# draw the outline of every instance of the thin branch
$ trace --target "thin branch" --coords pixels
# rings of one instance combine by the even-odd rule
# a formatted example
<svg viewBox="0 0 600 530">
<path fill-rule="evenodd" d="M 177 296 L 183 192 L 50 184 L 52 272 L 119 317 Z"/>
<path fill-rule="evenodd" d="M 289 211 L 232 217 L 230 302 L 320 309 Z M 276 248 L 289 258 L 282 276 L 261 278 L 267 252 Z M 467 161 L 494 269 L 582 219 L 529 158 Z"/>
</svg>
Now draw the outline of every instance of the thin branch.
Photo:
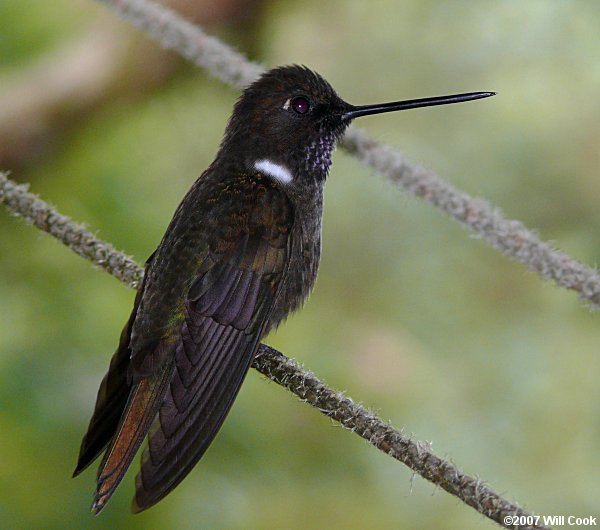
<svg viewBox="0 0 600 530">
<path fill-rule="evenodd" d="M 447 491 L 492 520 L 508 528 L 546 528 L 541 526 L 522 526 L 506 525 L 503 520 L 507 517 L 531 515 L 514 504 L 503 498 L 478 479 L 465 474 L 451 463 L 440 458 L 433 453 L 428 444 L 413 440 L 378 417 L 339 392 L 329 388 L 310 372 L 304 370 L 293 360 L 265 344 L 261 344 L 253 367 L 270 379 L 287 389 L 322 413 L 338 422 L 345 428 L 359 435 L 372 445 L 400 461 L 424 478 Z M 25 185 L 20 185 L 9 179 L 5 173 L 0 172 L 0 201 L 12 212 L 59 240 L 75 252 L 108 272 L 130 287 L 137 288 L 144 270 L 131 259 L 96 237 L 79 224 L 59 213 L 51 206 L 29 191 Z"/>
<path fill-rule="evenodd" d="M 522 526 L 506 524 L 507 519 L 511 521 L 515 515 L 526 514 L 524 510 L 500 496 L 482 481 L 463 473 L 453 464 L 440 458 L 432 452 L 429 444 L 415 440 L 399 431 L 340 392 L 329 388 L 310 372 L 306 372 L 293 360 L 267 345 L 261 344 L 258 355 L 254 362 L 253 367 L 272 380 L 288 389 L 303 401 L 318 409 L 322 413 L 338 422 L 345 428 L 355 433 L 377 448 L 403 463 L 422 477 L 445 490 L 490 519 L 507 528 L 546 528 L 542 526 Z"/>
<path fill-rule="evenodd" d="M 207 70 L 214 76 L 224 82 L 238 88 L 242 88 L 250 84 L 264 72 L 264 68 L 260 65 L 250 61 L 242 54 L 218 39 L 207 34 L 198 26 L 186 20 L 173 11 L 154 2 L 143 0 L 97 0 L 101 3 L 105 4 L 117 12 L 119 16 L 140 30 L 159 43 L 163 48 L 175 51 L 193 63 Z"/>
<path fill-rule="evenodd" d="M 577 261 L 543 241 L 519 221 L 506 219 L 501 212 L 482 199 L 474 198 L 450 185 L 432 171 L 413 163 L 392 147 L 381 144 L 369 138 L 356 129 L 351 129 L 346 135 L 343 146 L 363 163 L 385 176 L 395 185 L 435 206 L 473 232 L 477 236 L 503 253 L 524 264 L 530 270 L 562 287 L 575 291 L 595 309 L 600 309 L 600 277 L 597 271 Z M 249 61 L 233 48 L 208 35 L 200 28 L 183 19 L 173 12 L 149 0 L 96 0 L 112 8 L 118 15 L 146 33 L 164 47 L 175 51 L 221 80 L 239 88 L 246 86 L 258 77 L 265 69 L 259 65 Z"/>
<path fill-rule="evenodd" d="M 575 291 L 595 309 L 600 309 L 600 276 L 597 270 L 585 265 L 543 241 L 520 221 L 506 219 L 498 208 L 493 207 L 488 201 L 480 198 L 474 198 L 452 186 L 432 171 L 409 161 L 398 151 L 389 146 L 380 144 L 368 138 L 359 131 L 351 130 L 345 137 L 344 146 L 364 164 L 374 169 L 389 179 L 392 183 L 438 208 L 504 254 L 526 265 L 529 270 L 538 274 L 545 279 L 553 281 L 559 286 Z"/>
<path fill-rule="evenodd" d="M 9 179 L 7 173 L 0 172 L 0 201 L 13 213 L 21 217 L 31 224 L 53 236 L 75 252 L 111 274 L 130 287 L 137 288 L 144 272 L 137 263 L 129 257 L 114 249 L 112 245 L 97 238 L 82 225 L 59 213 L 47 203 L 28 191 L 28 185 L 19 184 Z"/>
</svg>

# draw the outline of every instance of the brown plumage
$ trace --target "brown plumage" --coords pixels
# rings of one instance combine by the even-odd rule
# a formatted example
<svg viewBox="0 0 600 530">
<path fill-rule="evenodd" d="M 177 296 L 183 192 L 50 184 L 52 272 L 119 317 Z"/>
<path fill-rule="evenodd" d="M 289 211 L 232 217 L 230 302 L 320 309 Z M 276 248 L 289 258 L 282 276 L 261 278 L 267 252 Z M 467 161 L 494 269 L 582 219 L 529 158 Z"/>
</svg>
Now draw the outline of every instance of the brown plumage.
<svg viewBox="0 0 600 530">
<path fill-rule="evenodd" d="M 141 471 L 137 478 L 134 511 L 140 511 L 157 502 L 181 481 L 204 452 L 218 431 L 248 370 L 259 342 L 268 327 L 286 273 L 294 217 L 290 202 L 272 182 L 259 174 L 243 174 L 213 182 L 205 177 L 193 188 L 183 202 L 220 205 L 204 210 L 193 223 L 187 222 L 179 209 L 161 245 L 146 266 L 146 277 L 110 369 L 101 386 L 95 411 L 83 442 L 76 474 L 80 472 L 108 445 L 98 476 L 98 486 L 93 507 L 96 512 L 103 508 L 119 483 L 153 422 L 148 448 L 144 452 Z M 160 265 L 175 274 L 155 274 Z M 239 208 L 222 207 L 239 201 Z M 155 304 L 159 299 L 168 305 Z"/>
<path fill-rule="evenodd" d="M 475 99 L 489 95 L 480 93 L 359 107 L 344 102 L 321 76 L 301 66 L 272 69 L 244 91 L 235 107 L 216 158 L 184 197 L 155 253 L 147 261 L 144 280 L 107 373 L 100 386 L 94 412 L 82 444 L 74 476 L 80 473 L 106 449 L 99 468 L 93 510 L 98 514 L 111 497 L 149 431 L 149 440 L 137 479 L 133 511 L 138 512 L 152 506 L 172 490 L 187 475 L 212 442 L 233 403 L 262 338 L 307 298 L 316 278 L 320 254 L 323 185 L 328 172 L 335 142 L 355 116 Z"/>
</svg>

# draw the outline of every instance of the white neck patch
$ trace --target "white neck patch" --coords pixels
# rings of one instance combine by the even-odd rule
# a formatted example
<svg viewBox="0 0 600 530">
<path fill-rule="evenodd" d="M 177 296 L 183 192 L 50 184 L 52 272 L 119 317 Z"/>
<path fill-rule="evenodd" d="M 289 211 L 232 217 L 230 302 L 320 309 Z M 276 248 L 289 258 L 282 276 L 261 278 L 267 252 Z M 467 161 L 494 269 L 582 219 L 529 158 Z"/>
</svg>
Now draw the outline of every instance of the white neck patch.
<svg viewBox="0 0 600 530">
<path fill-rule="evenodd" d="M 289 169 L 282 165 L 266 159 L 255 161 L 254 166 L 255 169 L 276 181 L 282 184 L 288 184 L 293 181 L 293 177 Z"/>
</svg>

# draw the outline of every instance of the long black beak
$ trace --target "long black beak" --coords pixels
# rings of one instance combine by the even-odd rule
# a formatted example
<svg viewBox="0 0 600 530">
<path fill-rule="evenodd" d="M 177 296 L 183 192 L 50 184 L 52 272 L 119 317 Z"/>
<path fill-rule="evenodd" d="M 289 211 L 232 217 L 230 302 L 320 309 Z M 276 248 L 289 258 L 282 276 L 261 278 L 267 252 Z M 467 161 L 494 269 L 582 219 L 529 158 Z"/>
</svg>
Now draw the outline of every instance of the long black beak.
<svg viewBox="0 0 600 530">
<path fill-rule="evenodd" d="M 423 107 L 442 105 L 462 102 L 485 98 L 496 95 L 496 92 L 475 92 L 468 93 L 426 98 L 379 104 L 356 106 L 351 106 L 349 110 L 344 113 L 343 117 L 347 119 L 352 119 L 363 116 L 381 113 L 397 111 Z"/>
</svg>

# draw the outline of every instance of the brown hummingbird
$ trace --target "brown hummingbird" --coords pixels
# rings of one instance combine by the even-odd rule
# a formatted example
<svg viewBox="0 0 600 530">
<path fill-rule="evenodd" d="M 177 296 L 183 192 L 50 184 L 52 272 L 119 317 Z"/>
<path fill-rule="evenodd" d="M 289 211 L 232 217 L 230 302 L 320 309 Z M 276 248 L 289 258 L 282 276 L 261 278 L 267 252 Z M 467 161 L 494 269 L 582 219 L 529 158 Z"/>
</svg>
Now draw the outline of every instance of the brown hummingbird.
<svg viewBox="0 0 600 530">
<path fill-rule="evenodd" d="M 132 510 L 139 513 L 158 502 L 181 482 L 205 452 L 221 426 L 250 367 L 261 339 L 305 301 L 315 281 L 320 257 L 323 189 L 335 144 L 354 118 L 372 114 L 466 101 L 492 96 L 493 92 L 480 92 L 356 107 L 343 101 L 324 78 L 303 66 L 287 66 L 269 70 L 243 92 L 235 106 L 216 157 L 183 198 L 159 246 L 146 262 L 144 278 L 108 371 L 100 385 L 94 412 L 83 440 L 74 477 L 80 473 L 105 450 L 97 476 L 97 487 L 92 508 L 98 514 L 110 499 L 147 434 L 149 439 L 142 458 Z"/>
</svg>

